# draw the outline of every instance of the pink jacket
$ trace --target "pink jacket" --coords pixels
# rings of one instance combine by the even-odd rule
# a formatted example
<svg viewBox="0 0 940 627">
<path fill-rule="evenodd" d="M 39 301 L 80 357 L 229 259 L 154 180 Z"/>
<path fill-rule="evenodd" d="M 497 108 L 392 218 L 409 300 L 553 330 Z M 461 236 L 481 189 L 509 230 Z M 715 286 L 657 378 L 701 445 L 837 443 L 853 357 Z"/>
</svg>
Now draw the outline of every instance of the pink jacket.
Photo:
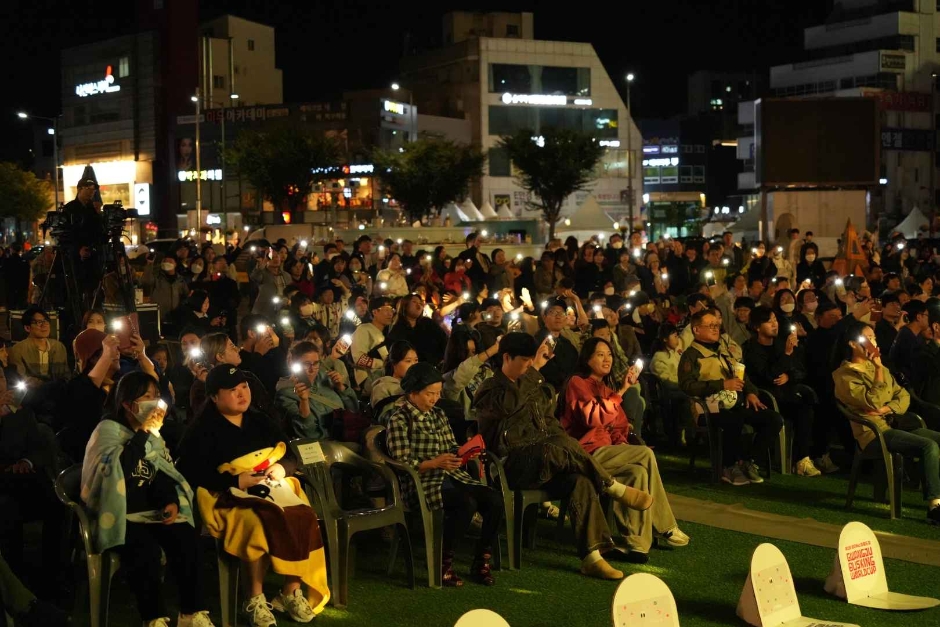
<svg viewBox="0 0 940 627">
<path fill-rule="evenodd" d="M 589 377 L 585 378 L 575 374 L 568 382 L 561 421 L 561 425 L 570 436 L 578 440 L 585 451 L 590 454 L 598 448 L 603 446 L 626 443 L 630 427 L 628 419 L 621 406 L 622 398 L 604 384 Z"/>
</svg>

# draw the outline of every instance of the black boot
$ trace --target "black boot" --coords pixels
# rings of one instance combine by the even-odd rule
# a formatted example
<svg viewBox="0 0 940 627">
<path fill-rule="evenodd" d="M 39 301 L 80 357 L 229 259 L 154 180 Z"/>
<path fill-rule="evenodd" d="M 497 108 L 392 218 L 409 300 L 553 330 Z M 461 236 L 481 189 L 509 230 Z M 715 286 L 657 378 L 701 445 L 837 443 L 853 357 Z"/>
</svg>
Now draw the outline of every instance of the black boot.
<svg viewBox="0 0 940 627">
<path fill-rule="evenodd" d="M 457 576 L 453 569 L 454 555 L 454 551 L 443 551 L 441 570 L 442 568 L 442 583 L 443 587 L 460 587 L 463 585 L 463 581 Z"/>
<path fill-rule="evenodd" d="M 492 574 L 490 563 L 492 556 L 492 551 L 488 547 L 478 553 L 471 566 L 470 571 L 471 576 L 476 582 L 486 586 L 491 586 L 495 585 L 495 580 Z"/>
</svg>

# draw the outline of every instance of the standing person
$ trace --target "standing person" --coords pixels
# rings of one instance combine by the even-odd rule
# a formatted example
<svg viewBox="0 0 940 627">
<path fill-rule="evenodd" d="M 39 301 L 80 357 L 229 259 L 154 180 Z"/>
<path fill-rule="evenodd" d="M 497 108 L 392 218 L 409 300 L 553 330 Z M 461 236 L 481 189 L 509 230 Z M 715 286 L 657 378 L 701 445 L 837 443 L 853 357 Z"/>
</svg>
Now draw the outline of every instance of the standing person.
<svg viewBox="0 0 940 627">
<path fill-rule="evenodd" d="M 447 335 L 439 325 L 429 318 L 424 316 L 424 303 L 418 294 L 410 294 L 402 299 L 399 304 L 399 316 L 397 322 L 390 329 L 388 335 L 388 342 L 407 341 L 415 348 L 419 361 L 430 363 L 436 367 L 442 362 L 447 344 Z"/>
<path fill-rule="evenodd" d="M 150 301 L 156 304 L 164 317 L 163 324 L 171 328 L 180 328 L 177 321 L 171 316 L 187 298 L 189 294 L 188 286 L 178 271 L 178 264 L 176 258 L 171 256 L 167 256 L 160 259 L 158 271 L 154 267 L 155 259 L 148 259 L 141 277 L 141 285 L 145 290 L 149 290 Z"/>
<path fill-rule="evenodd" d="M 537 345 L 533 337 L 523 333 L 509 333 L 501 339 L 498 357 L 501 368 L 480 386 L 474 401 L 481 433 L 489 450 L 504 458 L 509 484 L 513 489 L 542 488 L 559 495 L 568 495 L 571 504 L 570 511 L 578 546 L 582 574 L 601 579 L 622 579 L 624 573 L 612 567 L 600 554 L 615 548 L 598 497 L 599 493 L 607 494 L 630 509 L 648 510 L 653 501 L 649 494 L 624 485 L 615 479 L 592 457 L 584 452 L 578 442 L 566 434 L 554 416 L 554 388 L 546 383 L 539 371 L 552 357 L 547 344 Z"/>
<path fill-rule="evenodd" d="M 94 205 L 93 200 L 99 187 L 96 181 L 91 178 L 82 178 L 77 184 L 77 197 L 63 206 L 63 212 L 69 217 L 69 221 L 73 226 L 77 247 L 87 245 L 94 248 L 101 243 L 104 237 L 104 230 L 100 215 Z"/>
<path fill-rule="evenodd" d="M 19 309 L 26 306 L 28 299 L 28 293 L 30 269 L 30 264 L 21 257 L 22 246 L 17 242 L 11 247 L 9 256 L 4 259 L 3 268 L 4 279 L 6 286 L 6 294 L 9 309 Z"/>
<path fill-rule="evenodd" d="M 440 372 L 429 363 L 418 363 L 408 369 L 401 382 L 404 395 L 394 403 L 389 415 L 387 441 L 390 456 L 416 469 L 430 509 L 444 511 L 442 565 L 442 582 L 445 587 L 459 587 L 464 584 L 453 568 L 456 541 L 464 536 L 469 529 L 473 514 L 479 511 L 483 522 L 474 552 L 470 573 L 475 581 L 487 586 L 496 584 L 490 566 L 493 548 L 498 539 L 498 529 L 503 516 L 502 500 L 499 494 L 461 468 L 461 460 L 456 454 L 458 447 L 452 429 L 443 410 L 435 406 L 441 396 L 442 380 Z M 404 496 L 412 509 L 417 509 L 415 486 L 408 480 L 404 486 Z"/>
<path fill-rule="evenodd" d="M 466 238 L 465 242 L 466 246 L 466 250 L 459 255 L 460 259 L 472 262 L 467 265 L 467 274 L 475 286 L 481 287 L 486 284 L 489 274 L 491 262 L 489 257 L 480 250 L 483 240 L 478 232 L 472 232 Z M 451 271 L 454 269 L 452 264 Z"/>
<path fill-rule="evenodd" d="M 252 308 L 252 313 L 275 315 L 280 308 L 279 301 L 292 277 L 282 270 L 283 259 L 280 252 L 272 249 L 269 253 L 269 257 L 260 257 L 254 269 L 250 274 L 250 279 L 258 288 L 258 296 Z"/>
<path fill-rule="evenodd" d="M 249 314 L 244 317 L 240 324 L 241 347 L 239 353 L 241 360 L 241 369 L 252 372 L 261 381 L 269 397 L 273 398 L 278 380 L 284 375 L 286 366 L 286 348 L 280 345 L 280 339 L 266 317 L 255 314 Z"/>
<path fill-rule="evenodd" d="M 360 324 L 353 333 L 351 351 L 354 367 L 354 377 L 357 386 L 362 386 L 374 371 L 381 372 L 384 368 L 384 361 L 388 355 L 387 343 L 384 333 L 391 321 L 394 314 L 394 309 L 389 298 L 382 296 L 369 300 L 369 307 L 372 317 L 371 321 Z M 372 390 L 362 390 L 368 395 Z"/>
<path fill-rule="evenodd" d="M 501 249 L 497 248 L 492 251 L 492 262 L 489 269 L 488 286 L 490 293 L 495 294 L 504 289 L 513 289 L 513 277 L 509 269 L 511 265 L 511 261 L 506 256 L 505 252 Z"/>
</svg>

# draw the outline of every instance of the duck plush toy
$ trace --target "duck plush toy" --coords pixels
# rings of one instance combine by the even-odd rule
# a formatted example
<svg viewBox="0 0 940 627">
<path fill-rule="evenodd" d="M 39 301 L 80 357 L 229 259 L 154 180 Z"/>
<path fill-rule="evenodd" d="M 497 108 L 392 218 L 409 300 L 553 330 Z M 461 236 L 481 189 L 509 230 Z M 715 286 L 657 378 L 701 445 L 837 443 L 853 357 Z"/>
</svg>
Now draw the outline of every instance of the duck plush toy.
<svg viewBox="0 0 940 627">
<path fill-rule="evenodd" d="M 260 449 L 221 465 L 216 469 L 221 473 L 226 473 L 236 476 L 248 471 L 260 476 L 264 474 L 270 466 L 276 463 L 285 455 L 286 445 L 280 441 L 276 446 Z M 307 504 L 299 498 L 290 484 L 285 480 L 278 481 L 268 478 L 244 491 L 238 488 L 230 488 L 232 495 L 241 498 L 258 498 L 275 504 L 282 508 Z"/>
</svg>

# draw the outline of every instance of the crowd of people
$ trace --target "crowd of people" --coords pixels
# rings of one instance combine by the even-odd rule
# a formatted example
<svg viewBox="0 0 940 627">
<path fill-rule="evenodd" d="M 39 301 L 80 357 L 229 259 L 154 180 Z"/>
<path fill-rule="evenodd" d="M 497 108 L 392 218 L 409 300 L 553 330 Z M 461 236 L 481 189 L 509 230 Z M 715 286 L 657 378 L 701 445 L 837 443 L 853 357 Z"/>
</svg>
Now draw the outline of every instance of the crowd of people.
<svg viewBox="0 0 940 627">
<path fill-rule="evenodd" d="M 780 460 L 802 478 L 835 472 L 875 438 L 870 429 L 843 417 L 838 405 L 875 423 L 891 450 L 921 459 L 929 522 L 940 523 L 940 326 L 940 257 L 925 243 L 893 238 L 882 248 L 863 242 L 869 258 L 861 277 L 825 269 L 811 234 L 793 230 L 784 242 L 742 244 L 726 232 L 722 238 L 645 241 L 643 232 L 616 232 L 587 242 L 551 240 L 537 259 L 484 250 L 480 233 L 470 233 L 462 251 L 418 249 L 412 241 L 359 237 L 348 250 L 343 240 L 321 243 L 252 240 L 223 254 L 182 239 L 168 254 L 147 256 L 138 283 L 164 315 L 163 340 L 146 343 L 137 332 L 119 340 L 105 311 L 88 309 L 74 338 L 52 338 L 49 313 L 34 304 L 21 314 L 25 339 L 0 347 L 0 463 L 7 471 L 0 486 L 0 553 L 15 573 L 37 582 L 23 555 L 22 526 L 35 519 L 43 522 L 42 573 L 61 572 L 64 513 L 51 487 L 56 469 L 82 464 L 82 498 L 95 520 L 96 546 L 119 551 L 145 626 L 170 625 L 160 579 L 161 548 L 179 588 L 179 626 L 211 626 L 205 599 L 199 534 L 203 527 L 243 564 L 247 616 L 254 627 L 276 625 L 274 611 L 308 623 L 329 600 L 323 542 L 288 443 L 295 438 L 335 442 L 366 455 L 361 435 L 373 423 L 386 427 L 387 454 L 417 471 L 422 491 L 402 475 L 402 495 L 411 509 L 423 493 L 428 509 L 444 511 L 443 586 L 497 584 L 490 564 L 505 513 L 497 487 L 477 467 L 498 456 L 511 489 L 541 489 L 568 503 L 567 512 L 543 502 L 543 517 L 570 516 L 582 575 L 607 580 L 625 576 L 611 561 L 645 563 L 653 546 L 683 547 L 691 543 L 672 513 L 651 443 L 667 448 L 693 444 L 706 410 L 721 428 L 721 481 L 736 487 L 762 482 L 768 453 L 784 425 L 793 432 L 792 458 Z M 0 585 L 8 611 L 24 615 L 55 609 Z M 281 589 L 269 602 L 262 585 L 269 568 L 284 577 Z M 458 567 L 458 546 L 470 535 L 475 537 L 469 570 Z M 482 436 L 482 460 L 458 454 L 465 442 Z M 250 281 L 239 286 L 235 263 L 243 264 Z"/>
</svg>

